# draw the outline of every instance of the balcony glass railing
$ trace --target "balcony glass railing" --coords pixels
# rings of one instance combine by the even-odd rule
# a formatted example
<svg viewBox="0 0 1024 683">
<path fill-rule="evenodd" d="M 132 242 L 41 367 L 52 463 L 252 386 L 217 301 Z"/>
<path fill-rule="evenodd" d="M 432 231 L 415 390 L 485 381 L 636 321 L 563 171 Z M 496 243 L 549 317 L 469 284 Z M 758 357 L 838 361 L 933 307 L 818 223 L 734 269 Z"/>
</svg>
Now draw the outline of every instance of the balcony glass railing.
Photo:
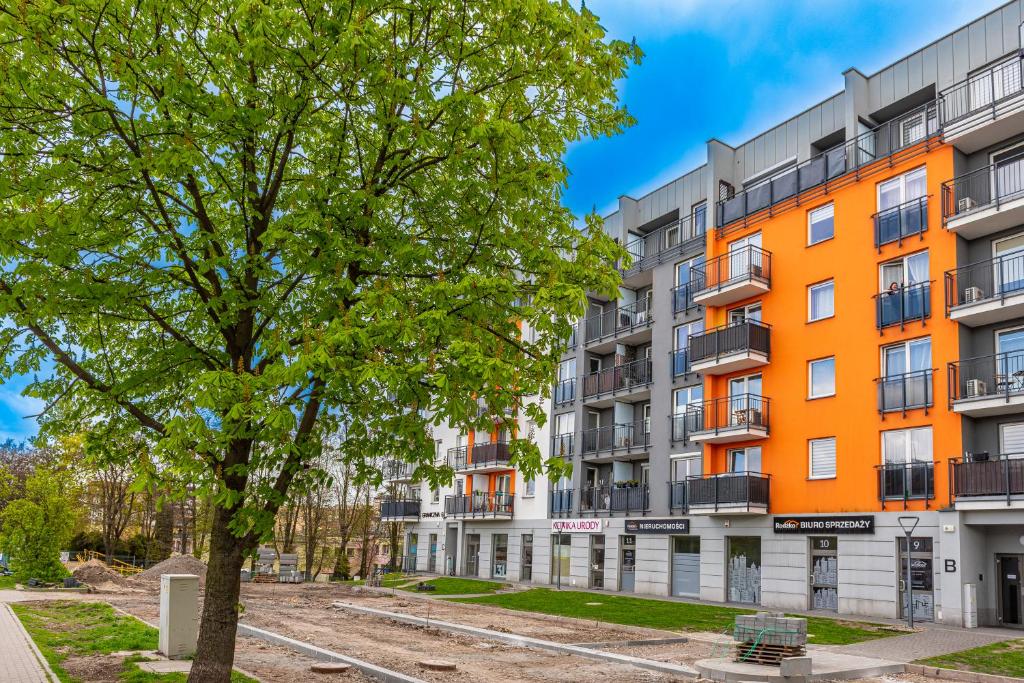
<svg viewBox="0 0 1024 683">
<path fill-rule="evenodd" d="M 677 378 L 685 375 L 691 372 L 687 348 L 670 351 L 670 362 L 673 378 Z"/>
<path fill-rule="evenodd" d="M 770 476 L 766 474 L 746 472 L 693 477 L 670 483 L 673 490 L 673 507 L 681 507 L 684 511 L 696 508 L 711 508 L 717 511 L 721 508 L 750 507 L 767 508 L 769 503 L 770 483 Z"/>
<path fill-rule="evenodd" d="M 692 216 L 687 216 L 642 235 L 632 235 L 626 244 L 626 249 L 631 258 L 631 266 L 622 272 L 628 274 L 647 269 L 676 256 L 684 251 L 691 245 L 695 248 L 702 242 L 706 229 L 706 216 L 702 209 Z"/>
<path fill-rule="evenodd" d="M 587 455 L 624 450 L 631 451 L 647 449 L 650 439 L 649 423 L 645 421 L 634 423 L 620 423 L 583 430 L 583 445 L 582 454 Z"/>
<path fill-rule="evenodd" d="M 596 514 L 621 512 L 625 513 L 642 512 L 649 509 L 649 487 L 645 484 L 618 484 L 610 486 L 586 487 L 580 490 L 580 514 Z"/>
<path fill-rule="evenodd" d="M 985 167 L 977 169 L 942 183 L 943 219 L 947 221 L 986 208 L 1000 208 L 1004 203 L 1024 198 L 1024 153 Z"/>
<path fill-rule="evenodd" d="M 769 425 L 769 412 L 770 400 L 763 396 L 752 394 L 740 394 L 729 397 L 712 399 L 687 406 L 685 426 L 694 428 L 691 434 L 711 432 L 717 434 L 721 432 L 742 429 L 755 429 L 768 431 Z"/>
<path fill-rule="evenodd" d="M 1024 293 L 1024 253 L 1019 252 L 996 257 L 950 270 L 945 273 L 945 295 L 947 312 L 954 307 L 991 301 L 1000 301 L 1010 296 Z"/>
<path fill-rule="evenodd" d="M 1024 351 L 1012 351 L 953 362 L 948 365 L 948 383 L 951 401 L 967 399 L 1003 397 L 1008 401 L 1013 397 L 1024 394 Z"/>
<path fill-rule="evenodd" d="M 992 455 L 985 453 L 979 453 L 950 461 L 950 489 L 951 499 L 987 497 L 1003 497 L 1007 506 L 1024 497 L 1024 453 Z"/>
<path fill-rule="evenodd" d="M 583 397 L 587 398 L 609 393 L 618 393 L 644 387 L 650 384 L 652 380 L 652 361 L 646 358 L 629 362 L 583 376 Z"/>
<path fill-rule="evenodd" d="M 994 65 L 975 74 L 943 91 L 938 98 L 943 125 L 949 125 L 987 110 L 993 113 L 995 108 L 999 103 L 1024 92 L 1024 79 L 1022 79 L 1022 62 L 1020 56 L 1015 56 L 1010 59 Z"/>
<path fill-rule="evenodd" d="M 568 457 L 575 454 L 574 445 L 575 434 L 571 433 L 552 435 L 552 444 L 551 455 L 558 457 Z"/>
<path fill-rule="evenodd" d="M 880 413 L 893 412 L 904 412 L 911 409 L 928 408 L 934 404 L 933 387 L 933 369 L 924 370 L 892 375 L 876 379 L 876 383 L 878 387 L 878 409 Z"/>
<path fill-rule="evenodd" d="M 415 470 L 415 464 L 396 460 L 390 460 L 385 463 L 383 474 L 385 480 L 391 479 L 392 480 L 411 479 Z"/>
<path fill-rule="evenodd" d="M 927 214 L 928 196 L 923 196 L 908 201 L 902 204 L 880 211 L 873 215 L 875 234 L 875 244 L 876 248 L 892 242 L 902 243 L 903 240 L 916 235 L 922 235 L 927 229 Z"/>
<path fill-rule="evenodd" d="M 576 378 L 570 378 L 556 383 L 553 389 L 553 401 L 555 405 L 560 405 L 570 403 L 576 399 Z"/>
<path fill-rule="evenodd" d="M 693 297 L 709 292 L 716 291 L 747 282 L 758 282 L 770 287 L 771 277 L 771 253 L 754 245 L 746 245 L 717 256 L 691 268 L 690 283 Z"/>
<path fill-rule="evenodd" d="M 910 322 L 923 321 L 931 316 L 930 298 L 930 287 L 931 283 L 927 281 L 908 285 L 898 285 L 874 296 L 876 311 L 876 328 L 881 329 L 899 324 L 901 328 Z"/>
<path fill-rule="evenodd" d="M 934 462 L 926 461 L 918 461 L 903 463 L 888 463 L 877 466 L 879 498 L 882 502 L 883 510 L 887 501 L 902 501 L 905 510 L 910 500 L 924 500 L 927 508 L 927 501 L 934 498 Z"/>
<path fill-rule="evenodd" d="M 648 327 L 653 321 L 651 314 L 649 300 L 645 299 L 631 304 L 615 307 L 595 315 L 590 315 L 585 319 L 586 339 L 588 343 L 604 339 L 619 334 L 630 332 Z"/>
<path fill-rule="evenodd" d="M 560 490 L 553 490 L 550 495 L 550 511 L 553 516 L 571 516 L 573 513 L 574 491 L 570 489 L 562 489 Z"/>
<path fill-rule="evenodd" d="M 756 320 L 745 320 L 743 321 L 711 328 L 706 331 L 688 336 L 688 362 L 694 364 L 738 353 L 753 352 L 770 355 L 770 325 Z"/>
<path fill-rule="evenodd" d="M 487 518 L 492 517 L 507 517 L 513 515 L 514 502 L 513 495 L 506 493 L 493 493 L 478 492 L 468 495 L 445 496 L 444 512 L 446 516 L 453 517 Z"/>
<path fill-rule="evenodd" d="M 692 433 L 702 431 L 703 423 L 703 409 L 688 411 L 670 416 L 671 426 L 671 439 L 674 441 L 687 441 Z"/>
<path fill-rule="evenodd" d="M 694 286 L 688 282 L 673 287 L 671 291 L 672 295 L 673 309 L 673 314 L 683 313 L 699 309 L 699 305 L 693 301 Z"/>
</svg>

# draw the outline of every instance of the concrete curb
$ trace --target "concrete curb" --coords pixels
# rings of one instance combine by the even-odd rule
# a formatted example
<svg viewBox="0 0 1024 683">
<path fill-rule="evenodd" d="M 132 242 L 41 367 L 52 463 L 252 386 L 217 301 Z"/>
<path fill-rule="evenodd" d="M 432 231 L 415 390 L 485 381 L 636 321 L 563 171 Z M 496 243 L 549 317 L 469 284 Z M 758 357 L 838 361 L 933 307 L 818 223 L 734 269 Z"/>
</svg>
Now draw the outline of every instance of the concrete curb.
<svg viewBox="0 0 1024 683">
<path fill-rule="evenodd" d="M 59 679 L 56 675 L 28 632 L 18 617 L 11 608 L 9 603 L 3 603 L 3 607 L 7 610 L 11 617 L 17 625 L 26 641 L 27 641 L 34 655 L 40 666 L 48 677 L 53 683 L 59 683 Z"/>
<path fill-rule="evenodd" d="M 904 670 L 908 673 L 913 673 L 941 679 L 963 681 L 969 683 L 1019 683 L 1024 679 L 1015 677 L 1006 676 L 943 668 L 925 665 L 907 663 Z"/>
<path fill-rule="evenodd" d="M 665 645 L 686 643 L 691 640 L 686 637 L 679 637 L 675 638 L 653 639 L 628 640 L 620 641 L 609 641 L 589 643 L 574 643 L 575 646 L 593 649 L 600 649 L 622 647 L 635 647 Z"/>
<path fill-rule="evenodd" d="M 572 654 L 588 658 L 627 665 L 688 678 L 696 678 L 698 674 L 695 670 L 679 665 L 614 653 L 604 652 L 575 645 L 565 644 L 443 621 L 418 617 L 340 602 L 332 603 L 336 608 L 424 627 L 434 628 L 500 642 L 520 647 L 544 649 L 565 654 Z"/>
<path fill-rule="evenodd" d="M 357 659 L 275 633 L 239 623 L 237 634 L 260 639 L 270 643 L 286 647 L 311 658 L 321 661 L 346 663 L 369 676 L 386 683 L 426 683 L 425 681 Z"/>
</svg>

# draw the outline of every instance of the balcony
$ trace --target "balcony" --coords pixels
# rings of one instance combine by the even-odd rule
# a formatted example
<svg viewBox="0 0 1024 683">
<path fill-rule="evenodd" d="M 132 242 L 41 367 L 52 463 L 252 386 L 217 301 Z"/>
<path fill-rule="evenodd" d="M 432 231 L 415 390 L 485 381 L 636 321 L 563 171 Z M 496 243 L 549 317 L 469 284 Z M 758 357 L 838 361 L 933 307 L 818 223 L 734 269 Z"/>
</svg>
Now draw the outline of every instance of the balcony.
<svg viewBox="0 0 1024 683">
<path fill-rule="evenodd" d="M 576 378 L 570 378 L 556 383 L 553 388 L 553 393 L 552 398 L 554 405 L 558 406 L 572 403 L 576 397 Z"/>
<path fill-rule="evenodd" d="M 747 245 L 710 259 L 703 264 L 692 268 L 690 284 L 693 291 L 693 302 L 707 306 L 723 306 L 766 293 L 770 290 L 771 276 L 771 253 L 753 245 Z"/>
<path fill-rule="evenodd" d="M 934 405 L 933 382 L 934 368 L 925 370 L 887 376 L 875 379 L 878 389 L 878 411 L 883 414 L 897 412 L 905 413 L 910 410 L 917 409 L 924 409 L 926 413 L 928 409 Z"/>
<path fill-rule="evenodd" d="M 565 433 L 552 436 L 551 456 L 556 457 L 572 457 L 575 453 L 575 434 L 571 433 Z"/>
<path fill-rule="evenodd" d="M 673 314 L 687 313 L 700 310 L 700 305 L 695 302 L 693 297 L 694 289 L 693 284 L 689 282 L 675 286 L 671 289 L 671 293 L 673 306 Z"/>
<path fill-rule="evenodd" d="M 693 410 L 691 411 L 670 415 L 671 429 L 671 440 L 674 442 L 688 442 L 692 433 L 702 431 L 703 425 L 703 410 Z"/>
<path fill-rule="evenodd" d="M 950 461 L 950 494 L 957 510 L 1024 508 L 1024 454 L 1005 454 L 992 457 L 981 453 Z"/>
<path fill-rule="evenodd" d="M 449 450 L 450 455 L 454 451 L 453 467 L 456 472 L 465 473 L 487 473 L 507 470 L 511 468 L 509 444 L 503 441 L 475 444 L 470 451 L 464 447 Z"/>
<path fill-rule="evenodd" d="M 1021 60 L 1016 51 L 1012 57 L 985 70 L 975 74 L 943 91 L 938 99 L 944 132 L 944 139 L 966 153 L 971 153 L 1024 132 L 1024 88 L 1021 75 Z"/>
<path fill-rule="evenodd" d="M 1024 153 L 1015 157 L 970 172 L 943 183 L 942 188 L 944 222 L 947 229 L 969 240 L 989 235 L 1024 223 Z"/>
<path fill-rule="evenodd" d="M 420 516 L 420 500 L 416 499 L 389 498 L 381 499 L 380 506 L 380 516 L 383 521 L 417 521 Z"/>
<path fill-rule="evenodd" d="M 392 459 L 386 462 L 383 469 L 383 478 L 386 481 L 401 482 L 407 482 L 412 480 L 415 469 L 415 464 Z"/>
<path fill-rule="evenodd" d="M 927 148 L 926 143 L 939 134 L 937 103 L 931 102 L 916 108 L 817 155 L 795 166 L 787 168 L 717 203 L 717 221 L 719 235 L 726 233 L 731 226 L 743 227 L 761 219 L 789 209 L 814 196 L 819 196 L 832 189 L 860 180 L 876 171 L 889 168 L 891 163 L 876 163 L 884 160 L 893 163 L 911 158 Z"/>
<path fill-rule="evenodd" d="M 875 466 L 877 472 L 879 499 L 882 503 L 882 510 L 886 509 L 886 504 L 901 503 L 904 510 L 908 508 L 910 501 L 919 500 L 924 501 L 925 508 L 929 506 L 928 501 L 935 498 L 934 483 L 934 462 L 889 463 Z"/>
<path fill-rule="evenodd" d="M 997 257 L 945 272 L 945 288 L 946 312 L 950 319 L 971 327 L 981 326 L 1006 321 L 1024 316 L 1024 253 Z"/>
<path fill-rule="evenodd" d="M 444 513 L 445 517 L 481 519 L 507 519 L 512 518 L 514 510 L 514 499 L 512 495 L 507 493 L 493 493 L 477 492 L 470 495 L 451 495 L 445 497 L 444 506 Z"/>
<path fill-rule="evenodd" d="M 769 430 L 769 399 L 755 394 L 740 394 L 724 398 L 712 399 L 687 406 L 686 419 L 687 426 L 693 425 L 694 431 L 687 433 L 688 440 L 694 442 L 719 444 L 754 440 L 767 438 Z"/>
<path fill-rule="evenodd" d="M 877 213 L 873 215 L 875 240 L 875 248 L 894 242 L 901 246 L 902 241 L 916 235 L 923 240 L 923 233 L 928 229 L 927 214 L 928 196 L 923 196 Z"/>
<path fill-rule="evenodd" d="M 590 400 L 602 396 L 607 396 L 606 404 L 611 405 L 612 397 L 639 392 L 649 395 L 649 387 L 652 381 L 652 362 L 648 357 L 601 370 L 583 377 L 583 398 L 588 405 L 595 405 L 600 402 Z"/>
<path fill-rule="evenodd" d="M 898 325 L 902 331 L 908 323 L 919 321 L 923 323 L 931 315 L 930 298 L 931 282 L 921 282 L 891 288 L 874 296 L 876 312 L 876 328 L 880 330 Z"/>
<path fill-rule="evenodd" d="M 951 408 L 957 413 L 973 417 L 1004 415 L 1024 412 L 1024 352 L 1014 351 L 951 362 L 948 366 L 948 381 Z"/>
<path fill-rule="evenodd" d="M 551 517 L 566 517 L 573 516 L 574 512 L 573 502 L 574 492 L 571 488 L 570 489 L 556 490 L 551 491 L 549 508 Z"/>
<path fill-rule="evenodd" d="M 747 320 L 709 329 L 704 332 L 689 336 L 687 353 L 691 371 L 714 375 L 724 374 L 758 367 L 768 364 L 770 352 L 770 326 L 759 321 Z"/>
<path fill-rule="evenodd" d="M 768 510 L 770 486 L 770 476 L 766 474 L 748 472 L 711 475 L 670 482 L 670 508 L 683 514 L 766 514 Z"/>
<path fill-rule="evenodd" d="M 649 508 L 649 486 L 637 484 L 635 485 L 618 485 L 594 487 L 587 487 L 580 490 L 580 515 L 604 514 L 612 515 L 616 513 L 629 514 L 645 513 Z"/>
<path fill-rule="evenodd" d="M 642 453 L 648 451 L 650 438 L 649 425 L 642 421 L 634 424 L 630 423 L 619 423 L 583 430 L 583 442 L 582 455 L 586 458 L 598 457 L 603 454 Z"/>
<path fill-rule="evenodd" d="M 626 243 L 626 249 L 631 258 L 631 267 L 622 269 L 623 277 L 627 279 L 643 271 L 648 270 L 661 263 L 673 259 L 686 252 L 700 249 L 703 245 L 706 227 L 705 213 L 698 213 L 696 222 L 687 216 L 639 236 L 633 235 Z"/>
<path fill-rule="evenodd" d="M 644 299 L 627 305 L 618 305 L 597 315 L 588 316 L 585 320 L 585 333 L 586 345 L 591 346 L 604 342 L 608 346 L 613 346 L 615 342 L 636 342 L 650 337 L 650 327 L 653 322 L 648 299 Z"/>
</svg>

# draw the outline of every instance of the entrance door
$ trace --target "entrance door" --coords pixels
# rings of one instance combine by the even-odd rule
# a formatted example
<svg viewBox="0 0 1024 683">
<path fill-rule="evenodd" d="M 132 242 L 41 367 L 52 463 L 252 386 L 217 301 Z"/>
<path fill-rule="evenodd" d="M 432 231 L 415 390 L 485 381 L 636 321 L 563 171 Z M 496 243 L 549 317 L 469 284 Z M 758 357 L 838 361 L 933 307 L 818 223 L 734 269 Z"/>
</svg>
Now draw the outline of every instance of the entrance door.
<svg viewBox="0 0 1024 683">
<path fill-rule="evenodd" d="M 492 563 L 491 567 L 492 577 L 502 579 L 507 578 L 508 559 L 508 534 L 492 534 Z"/>
<path fill-rule="evenodd" d="M 568 581 L 570 573 L 570 565 L 572 534 L 552 534 L 551 539 L 552 554 L 551 552 L 550 583 L 555 584 L 559 584 L 563 581 Z"/>
<path fill-rule="evenodd" d="M 428 568 L 428 572 L 432 573 L 436 573 L 437 556 L 436 558 L 438 535 L 436 534 L 429 534 L 429 545 Z"/>
<path fill-rule="evenodd" d="M 728 560 L 727 575 L 728 601 L 733 602 L 755 604 L 760 604 L 761 590 L 761 537 L 728 537 Z"/>
<path fill-rule="evenodd" d="M 1000 623 L 1006 626 L 1022 627 L 1022 600 L 1021 581 L 1022 558 L 1018 555 L 1003 555 L 996 558 L 999 578 L 999 595 L 998 599 L 999 611 L 998 615 Z"/>
<path fill-rule="evenodd" d="M 520 568 L 520 581 L 527 582 L 532 581 L 533 543 L 533 534 L 523 534 L 521 541 Z"/>
<path fill-rule="evenodd" d="M 451 525 L 446 528 L 445 547 L 445 573 L 451 576 L 455 576 L 458 563 L 457 553 L 458 537 L 458 525 Z M 456 490 L 462 491 L 458 487 Z"/>
<path fill-rule="evenodd" d="M 913 613 L 915 621 L 934 621 L 934 604 L 933 539 L 929 537 L 912 537 L 909 557 L 913 604 Z M 900 554 L 900 618 L 906 618 L 907 610 L 906 581 L 907 569 L 907 540 L 902 536 L 899 540 Z"/>
<path fill-rule="evenodd" d="M 475 577 L 479 576 L 479 564 L 480 538 L 480 534 L 467 534 L 466 541 L 465 576 Z"/>
<path fill-rule="evenodd" d="M 605 536 L 602 534 L 591 534 L 590 563 L 590 576 L 589 587 L 593 589 L 604 589 L 605 553 Z"/>
<path fill-rule="evenodd" d="M 810 591 L 811 595 L 810 608 L 816 610 L 838 611 L 838 591 L 837 537 L 813 537 L 809 539 L 811 558 Z"/>
<path fill-rule="evenodd" d="M 619 573 L 620 581 L 619 590 L 626 592 L 633 592 L 635 588 L 636 537 L 631 535 L 625 535 L 620 537 L 620 554 Z"/>
<path fill-rule="evenodd" d="M 672 596 L 697 596 L 700 592 L 700 536 L 673 536 L 671 540 L 672 555 L 671 559 L 672 573 Z"/>
</svg>

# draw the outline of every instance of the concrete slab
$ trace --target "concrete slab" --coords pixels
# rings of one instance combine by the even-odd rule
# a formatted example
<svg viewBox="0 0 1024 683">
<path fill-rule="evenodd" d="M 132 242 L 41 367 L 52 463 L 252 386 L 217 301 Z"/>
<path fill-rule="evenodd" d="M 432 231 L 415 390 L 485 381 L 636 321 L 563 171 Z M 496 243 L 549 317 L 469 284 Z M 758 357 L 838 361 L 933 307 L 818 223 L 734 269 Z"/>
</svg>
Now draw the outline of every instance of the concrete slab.
<svg viewBox="0 0 1024 683">
<path fill-rule="evenodd" d="M 137 665 L 140 670 L 151 673 L 163 674 L 168 673 L 190 673 L 192 661 L 188 660 L 165 660 L 144 661 L 138 662 Z"/>
<path fill-rule="evenodd" d="M 820 650 L 816 650 L 810 655 L 811 663 L 811 674 L 805 680 L 847 680 L 879 676 L 903 672 L 905 668 L 903 663 Z M 780 667 L 736 662 L 729 658 L 699 660 L 694 664 L 702 677 L 721 682 L 751 681 L 766 682 L 777 682 L 793 680 L 782 675 Z"/>
</svg>

